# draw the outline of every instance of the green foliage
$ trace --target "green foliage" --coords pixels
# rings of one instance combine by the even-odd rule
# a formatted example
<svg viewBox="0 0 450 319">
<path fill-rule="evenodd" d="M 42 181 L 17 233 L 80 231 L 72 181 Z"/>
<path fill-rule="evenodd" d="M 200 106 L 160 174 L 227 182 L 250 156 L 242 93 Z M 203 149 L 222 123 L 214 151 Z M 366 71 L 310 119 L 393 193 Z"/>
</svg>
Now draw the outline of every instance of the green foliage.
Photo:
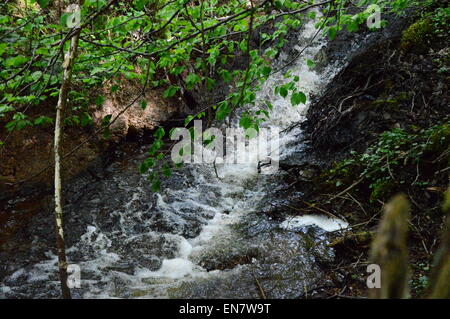
<svg viewBox="0 0 450 319">
<path fill-rule="evenodd" d="M 171 86 L 169 87 L 164 91 L 163 96 L 164 98 L 168 98 L 172 97 L 176 94 L 179 89 L 179 87 L 175 86 Z"/>
<path fill-rule="evenodd" d="M 419 265 L 415 265 L 415 270 L 419 275 L 415 278 L 411 280 L 410 281 L 410 285 L 412 289 L 415 293 L 417 295 L 423 295 L 429 285 L 429 280 L 430 266 L 429 264 L 421 263 L 417 264 Z"/>
<path fill-rule="evenodd" d="M 295 106 L 301 103 L 305 104 L 306 102 L 306 95 L 302 92 L 294 92 L 291 97 L 291 102 L 293 106 Z"/>
<path fill-rule="evenodd" d="M 234 88 L 224 100 L 212 106 L 210 110 L 193 115 L 185 124 L 189 124 L 193 117 L 201 118 L 211 112 L 219 122 L 233 114 L 243 114 L 239 125 L 256 128 L 269 117 L 272 108 L 269 102 L 258 107 L 255 111 L 234 112 L 244 106 L 256 106 L 256 93 L 272 73 L 271 63 L 285 44 L 290 30 L 299 28 L 307 18 L 317 22 L 317 28 L 333 38 L 344 28 L 354 32 L 365 22 L 369 14 L 364 8 L 378 0 L 362 1 L 358 4 L 363 10 L 355 15 L 346 12 L 347 1 L 337 0 L 320 6 L 325 15 L 320 17 L 313 12 L 304 10 L 312 3 L 292 0 L 264 1 L 254 1 L 254 7 L 249 7 L 246 1 L 231 0 L 227 1 L 148 0 L 121 1 L 105 10 L 108 1 L 86 0 L 81 6 L 81 29 L 78 54 L 74 66 L 72 83 L 64 125 L 92 125 L 89 105 L 101 107 L 105 100 L 104 96 L 98 94 L 99 88 L 111 83 L 111 93 L 117 92 L 125 79 L 142 85 L 143 90 L 148 87 L 164 89 L 164 98 L 172 98 L 180 94 L 181 90 L 206 89 L 211 91 L 217 88 L 218 78 L 229 84 Z M 20 8 L 9 2 L 0 4 L 0 116 L 8 119 L 7 130 L 22 129 L 28 126 L 50 124 L 50 120 L 44 117 L 28 118 L 26 110 L 48 104 L 53 104 L 60 91 L 62 53 L 69 43 L 62 41 L 69 30 L 67 26 L 68 13 L 57 14 L 48 0 L 36 0 L 37 4 Z M 290 101 L 294 106 L 306 102 L 306 96 L 296 88 L 299 78 L 287 75 L 288 83 L 276 88 L 276 92 L 286 99 L 290 94 Z M 149 152 L 149 160 L 140 171 L 147 172 L 155 167 L 165 168 L 160 172 L 167 176 L 169 171 L 163 164 L 151 165 L 150 158 L 157 162 L 162 159 L 160 151 L 164 144 L 159 132 Z M 244 70 L 232 70 L 230 66 L 237 55 L 247 57 L 248 64 Z M 159 173 L 152 171 L 149 178 L 154 181 L 154 190 L 160 184 Z M 260 33 L 260 42 L 256 46 L 251 42 L 255 32 Z M 398 9 L 402 7 L 405 1 L 396 0 L 393 5 Z M 143 101 L 138 103 L 144 110 L 147 105 Z M 314 61 L 308 61 L 308 66 L 313 69 Z M 108 123 L 104 127 L 108 134 Z"/>
<path fill-rule="evenodd" d="M 352 151 L 352 157 L 336 164 L 328 173 L 333 176 L 337 187 L 344 187 L 353 182 L 355 178 L 363 178 L 367 180 L 371 194 L 370 198 L 372 202 L 389 198 L 403 184 L 410 182 L 414 184 L 418 187 L 426 187 L 428 183 L 415 178 L 411 180 L 406 179 L 405 176 L 397 175 L 405 167 L 411 167 L 415 169 L 420 164 L 431 154 L 437 156 L 442 154 L 450 148 L 450 122 L 441 125 L 437 125 L 427 129 L 423 129 L 415 133 L 409 133 L 402 129 L 394 129 L 385 132 L 380 135 L 378 141 L 369 147 L 363 154 L 358 154 Z"/>
<path fill-rule="evenodd" d="M 430 1 L 426 3 L 421 18 L 414 23 L 407 29 L 403 32 L 401 42 L 401 48 L 404 50 L 422 51 L 428 49 L 430 40 L 437 38 L 445 41 L 450 35 L 450 8 L 448 6 L 442 6 L 435 2 L 438 1 Z M 434 6 L 438 5 L 438 7 Z"/>
<path fill-rule="evenodd" d="M 450 35 L 450 8 L 448 7 L 444 8 L 442 7 L 438 7 L 434 12 L 430 14 L 429 18 L 431 23 L 433 27 L 433 32 L 438 38 L 447 39 Z"/>
<path fill-rule="evenodd" d="M 42 8 L 46 8 L 48 5 L 50 1 L 51 0 L 36 0 L 36 1 Z"/>
<path fill-rule="evenodd" d="M 41 125 L 43 126 L 47 124 L 52 124 L 54 123 L 54 119 L 44 116 L 38 116 L 34 121 L 34 125 Z"/>
<path fill-rule="evenodd" d="M 28 119 L 28 116 L 20 112 L 16 112 L 13 116 L 12 121 L 11 121 L 5 125 L 7 126 L 5 126 L 8 131 L 11 131 L 15 129 L 20 130 L 26 127 L 27 126 L 31 126 L 32 122 Z"/>
</svg>

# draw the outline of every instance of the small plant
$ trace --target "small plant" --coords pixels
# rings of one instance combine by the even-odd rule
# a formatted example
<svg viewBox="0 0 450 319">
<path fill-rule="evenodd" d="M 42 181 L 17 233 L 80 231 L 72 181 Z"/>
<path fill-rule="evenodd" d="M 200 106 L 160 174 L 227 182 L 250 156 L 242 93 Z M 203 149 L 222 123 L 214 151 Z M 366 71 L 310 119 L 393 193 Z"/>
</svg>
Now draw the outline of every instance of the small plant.
<svg viewBox="0 0 450 319">
<path fill-rule="evenodd" d="M 440 7 L 435 10 L 430 16 L 430 20 L 433 27 L 433 32 L 437 37 L 441 38 L 445 38 L 447 39 L 450 34 L 450 28 L 449 30 L 450 20 L 450 8 L 444 8 Z"/>
<path fill-rule="evenodd" d="M 361 178 L 368 181 L 371 194 L 370 198 L 372 202 L 389 198 L 401 185 L 409 182 L 418 187 L 425 187 L 429 185 L 428 181 L 416 179 L 416 175 L 411 175 L 414 179 L 408 178 L 408 176 L 398 176 L 398 171 L 403 167 L 409 165 L 415 167 L 421 164 L 426 157 L 432 154 L 441 154 L 450 146 L 450 121 L 442 125 L 437 125 L 427 129 L 418 130 L 418 133 L 409 133 L 405 130 L 396 128 L 385 132 L 380 135 L 378 141 L 372 145 L 362 154 L 351 152 L 352 157 L 336 164 L 328 173 L 334 176 L 334 183 L 336 187 L 345 187 L 356 179 Z"/>
<path fill-rule="evenodd" d="M 420 263 L 416 266 L 416 270 L 419 274 L 417 278 L 410 281 L 410 285 L 413 289 L 413 290 L 416 294 L 417 295 L 422 295 L 426 290 L 426 289 L 429 285 L 429 281 L 430 265 L 427 263 Z"/>
<path fill-rule="evenodd" d="M 402 33 L 401 49 L 405 51 L 412 50 L 417 51 L 421 51 L 429 49 L 428 43 L 432 38 L 447 39 L 450 34 L 450 8 L 441 6 L 440 7 L 438 1 L 427 1 L 426 3 L 422 4 L 423 12 L 420 19 L 414 23 Z"/>
</svg>

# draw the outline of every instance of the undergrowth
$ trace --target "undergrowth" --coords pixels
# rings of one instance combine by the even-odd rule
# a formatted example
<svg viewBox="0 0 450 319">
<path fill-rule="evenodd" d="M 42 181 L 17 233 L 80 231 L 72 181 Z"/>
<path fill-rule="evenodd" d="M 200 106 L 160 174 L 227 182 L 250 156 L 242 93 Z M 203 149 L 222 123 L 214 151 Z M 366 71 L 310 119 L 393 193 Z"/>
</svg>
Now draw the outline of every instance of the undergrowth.
<svg viewBox="0 0 450 319">
<path fill-rule="evenodd" d="M 379 139 L 362 154 L 351 152 L 351 157 L 335 164 L 332 168 L 323 174 L 329 186 L 338 189 L 344 189 L 355 182 L 360 181 L 361 185 L 368 187 L 371 202 L 382 201 L 386 200 L 396 192 L 401 191 L 405 188 L 411 186 L 425 188 L 433 186 L 436 176 L 440 173 L 445 173 L 449 168 L 450 121 L 440 125 L 436 125 L 426 129 L 419 129 L 412 127 L 410 132 L 403 129 L 395 128 L 380 134 Z"/>
</svg>

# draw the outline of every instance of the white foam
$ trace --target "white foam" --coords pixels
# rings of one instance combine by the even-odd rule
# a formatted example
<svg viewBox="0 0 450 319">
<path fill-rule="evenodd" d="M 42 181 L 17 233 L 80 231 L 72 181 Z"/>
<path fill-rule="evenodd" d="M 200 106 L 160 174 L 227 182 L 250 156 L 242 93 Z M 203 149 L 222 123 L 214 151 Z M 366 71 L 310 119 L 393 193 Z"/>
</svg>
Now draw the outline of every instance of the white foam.
<svg viewBox="0 0 450 319">
<path fill-rule="evenodd" d="M 138 277 L 145 278 L 151 278 L 149 277 L 158 278 L 163 278 L 178 279 L 183 278 L 194 273 L 194 269 L 196 266 L 190 261 L 184 258 L 176 258 L 172 259 L 167 259 L 163 260 L 161 268 L 157 271 L 151 271 L 145 270 L 141 271 L 136 274 Z"/>
<path fill-rule="evenodd" d="M 281 228 L 289 230 L 292 230 L 296 228 L 307 226 L 316 226 L 328 232 L 344 229 L 348 227 L 348 223 L 340 219 L 319 215 L 307 215 L 303 216 L 299 216 L 283 221 L 280 225 Z"/>
<path fill-rule="evenodd" d="M 11 291 L 11 288 L 7 286 L 0 286 L 0 290 L 3 294 L 8 293 Z"/>
<path fill-rule="evenodd" d="M 183 237 L 179 246 L 179 252 L 180 256 L 186 258 L 191 254 L 192 250 L 192 245 L 184 238 Z"/>
<path fill-rule="evenodd" d="M 9 280 L 13 281 L 17 280 L 20 277 L 24 275 L 26 275 L 26 273 L 25 269 L 22 268 L 16 271 L 12 274 L 9 276 Z"/>
</svg>

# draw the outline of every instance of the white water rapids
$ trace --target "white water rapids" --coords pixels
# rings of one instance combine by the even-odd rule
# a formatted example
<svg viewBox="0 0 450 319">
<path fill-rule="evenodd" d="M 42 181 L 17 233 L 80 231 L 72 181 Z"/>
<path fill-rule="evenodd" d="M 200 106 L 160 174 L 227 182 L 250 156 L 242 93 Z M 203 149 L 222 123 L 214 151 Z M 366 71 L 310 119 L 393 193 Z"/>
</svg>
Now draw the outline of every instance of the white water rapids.
<svg viewBox="0 0 450 319">
<path fill-rule="evenodd" d="M 109 183 L 114 185 L 114 191 L 124 191 L 130 194 L 127 203 L 107 214 L 115 223 L 106 230 L 94 220 L 84 228 L 84 234 L 67 250 L 69 262 L 77 263 L 82 270 L 80 298 L 103 298 L 128 297 L 155 298 L 179 296 L 175 293 L 178 288 L 195 290 L 196 283 L 232 282 L 246 266 L 239 264 L 231 269 L 205 269 L 205 261 L 226 251 L 239 251 L 241 243 L 236 232 L 239 225 L 249 214 L 256 214 L 262 199 L 269 195 L 267 180 L 271 180 L 273 186 L 277 176 L 264 177 L 258 173 L 257 164 L 222 165 L 217 168 L 222 179 L 218 180 L 211 164 L 189 164 L 184 171 L 189 171 L 192 177 L 189 181 L 179 177 L 178 187 L 169 187 L 157 194 L 156 207 L 142 208 L 143 203 L 150 196 L 145 178 L 141 176 L 132 191 L 119 175 L 112 177 Z M 298 52 L 311 40 L 311 44 L 289 68 L 291 74 L 299 76 L 298 88 L 308 96 L 319 93 L 345 64 L 329 65 L 318 73 L 307 66 L 307 59 L 313 60 L 326 43 L 321 34 L 316 36 L 315 20 L 309 20 L 298 36 Z M 11 284 L 21 278 L 22 285 L 36 288 L 35 297 L 54 296 L 46 291 L 58 291 L 57 260 L 55 255 L 48 252 L 41 262 L 15 272 L 0 284 L 0 295 L 13 294 L 18 288 Z M 268 99 L 274 107 L 264 127 L 277 127 L 281 131 L 303 120 L 310 101 L 297 107 L 291 106 L 290 99 L 274 95 L 274 87 L 285 83 L 284 72 L 279 72 L 269 77 L 257 97 L 258 102 Z M 277 228 L 288 231 L 307 226 L 317 226 L 327 232 L 347 227 L 344 221 L 321 216 L 302 216 L 279 222 Z M 281 161 L 299 149 L 292 147 L 302 132 L 298 127 L 279 135 L 280 155 Z M 292 57 L 282 54 L 274 65 L 274 69 L 285 64 Z M 130 259 L 143 260 L 129 268 L 120 266 Z M 96 214 L 98 209 L 89 210 L 88 205 L 78 214 Z M 155 255 L 162 256 L 162 262 L 155 268 L 152 263 Z M 191 234 L 189 230 L 193 224 L 200 225 L 199 233 Z M 92 198 L 89 203 L 97 205 L 103 198 Z M 194 296 L 214 296 L 214 294 L 193 292 Z M 257 256 L 250 263 L 258 263 Z M 149 212 L 159 212 L 149 217 Z M 36 238 L 34 243 L 38 244 L 40 239 Z M 264 246 L 265 250 L 275 249 Z M 157 231 L 153 225 L 158 225 Z"/>
</svg>

